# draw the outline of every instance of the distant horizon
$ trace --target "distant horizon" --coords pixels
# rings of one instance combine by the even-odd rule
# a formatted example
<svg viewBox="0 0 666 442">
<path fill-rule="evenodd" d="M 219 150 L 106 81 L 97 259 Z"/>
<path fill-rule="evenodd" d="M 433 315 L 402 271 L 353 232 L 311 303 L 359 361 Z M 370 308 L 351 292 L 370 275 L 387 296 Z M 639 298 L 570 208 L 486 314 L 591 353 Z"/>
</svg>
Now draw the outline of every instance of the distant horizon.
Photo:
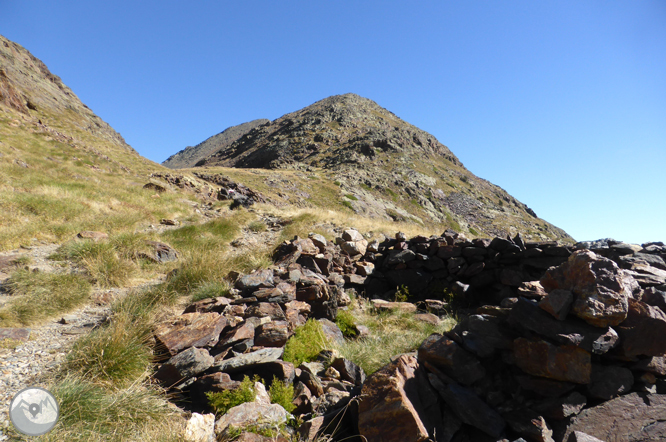
<svg viewBox="0 0 666 442">
<path fill-rule="evenodd" d="M 260 118 L 273 120 L 332 95 L 350 92 L 370 99 L 412 125 L 432 134 L 455 154 L 470 172 L 499 186 L 533 209 L 539 217 L 566 231 L 578 241 L 609 238 L 637 244 L 666 240 L 666 184 L 661 177 L 666 169 L 666 20 L 666 3 L 655 0 L 610 3 L 595 1 L 567 4 L 519 0 L 508 5 L 484 1 L 462 4 L 448 1 L 411 4 L 380 2 L 317 4 L 297 0 L 283 3 L 223 4 L 208 2 L 184 5 L 174 0 L 101 4 L 78 1 L 61 4 L 37 0 L 33 2 L 0 2 L 0 28 L 5 37 L 22 45 L 64 81 L 82 101 L 123 136 L 141 155 L 158 163 L 188 146 L 193 146 L 232 126 Z"/>
</svg>

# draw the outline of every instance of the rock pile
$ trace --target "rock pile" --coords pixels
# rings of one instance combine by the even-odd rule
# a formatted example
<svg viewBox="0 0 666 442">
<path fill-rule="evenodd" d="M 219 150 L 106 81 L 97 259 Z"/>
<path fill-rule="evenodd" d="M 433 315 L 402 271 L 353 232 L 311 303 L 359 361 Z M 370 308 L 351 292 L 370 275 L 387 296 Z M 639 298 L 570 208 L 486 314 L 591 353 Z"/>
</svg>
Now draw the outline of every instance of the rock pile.
<svg viewBox="0 0 666 442">
<path fill-rule="evenodd" d="M 549 269 L 539 281 L 531 283 L 531 297 L 505 298 L 500 306 L 482 306 L 445 335 L 432 335 L 423 342 L 416 355 L 404 355 L 368 378 L 363 387 L 359 415 L 359 432 L 370 441 L 392 440 L 413 441 L 488 441 L 509 440 L 546 441 L 621 440 L 662 440 L 665 434 L 666 368 L 666 316 L 658 305 L 664 298 L 663 285 L 654 287 L 655 279 L 634 280 L 635 270 L 623 270 L 613 261 L 588 250 L 577 250 L 562 265 Z"/>
<path fill-rule="evenodd" d="M 237 276 L 230 298 L 207 299 L 190 305 L 178 319 L 155 330 L 156 344 L 167 357 L 154 376 L 164 385 L 190 397 L 193 411 L 207 410 L 206 392 L 236 389 L 242 377 L 257 375 L 270 385 L 274 378 L 295 385 L 294 412 L 306 421 L 300 431 L 307 440 L 333 422 L 341 435 L 360 434 L 369 441 L 497 441 L 501 440 L 558 441 L 608 440 L 608 432 L 625 435 L 616 440 L 657 440 L 664 431 L 662 393 L 666 392 L 666 313 L 666 247 L 660 243 L 630 246 L 610 240 L 566 246 L 551 242 L 525 243 L 520 237 L 468 240 L 449 230 L 441 236 L 408 238 L 404 235 L 370 243 L 358 232 L 348 228 L 334 243 L 317 234 L 284 242 L 275 250 L 273 267 Z M 344 339 L 333 322 L 339 308 L 349 304 L 348 289 L 354 289 L 374 298 L 395 298 L 396 289 L 434 313 L 442 314 L 451 295 L 480 306 L 445 335 L 431 335 L 414 354 L 401 355 L 368 378 L 356 364 L 325 351 L 318 362 L 296 366 L 282 359 L 285 342 L 309 318 L 316 318 L 332 340 Z M 374 299 L 376 308 L 417 307 Z M 629 409 L 635 421 L 616 419 Z M 338 412 L 349 403 L 349 413 Z"/>
</svg>

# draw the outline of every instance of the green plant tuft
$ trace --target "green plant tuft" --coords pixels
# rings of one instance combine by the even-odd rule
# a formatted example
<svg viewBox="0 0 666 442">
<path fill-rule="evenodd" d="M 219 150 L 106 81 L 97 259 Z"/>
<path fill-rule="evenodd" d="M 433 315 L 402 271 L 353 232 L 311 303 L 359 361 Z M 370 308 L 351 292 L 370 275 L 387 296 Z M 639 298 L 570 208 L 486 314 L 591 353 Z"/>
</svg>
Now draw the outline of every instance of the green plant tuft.
<svg viewBox="0 0 666 442">
<path fill-rule="evenodd" d="M 335 322 L 342 332 L 345 337 L 352 339 L 358 337 L 358 330 L 355 325 L 354 316 L 348 311 L 340 310 L 337 315 Z"/>
<path fill-rule="evenodd" d="M 321 351 L 331 347 L 331 344 L 324 334 L 321 324 L 317 321 L 313 319 L 309 319 L 304 325 L 296 329 L 294 335 L 286 342 L 283 358 L 284 361 L 293 363 L 296 367 L 305 362 L 310 362 L 315 360 Z"/>
<path fill-rule="evenodd" d="M 240 386 L 236 389 L 219 392 L 207 392 L 206 395 L 209 401 L 209 405 L 212 407 L 216 414 L 220 415 L 224 414 L 230 409 L 243 403 L 254 401 L 256 396 L 254 387 L 254 383 L 258 381 L 258 377 L 255 376 L 254 380 L 249 378 L 248 376 L 244 376 Z"/>
<path fill-rule="evenodd" d="M 271 402 L 282 406 L 287 412 L 291 413 L 296 407 L 292 402 L 294 397 L 294 388 L 292 384 L 288 384 L 281 381 L 276 377 L 274 376 L 268 392 Z"/>
</svg>

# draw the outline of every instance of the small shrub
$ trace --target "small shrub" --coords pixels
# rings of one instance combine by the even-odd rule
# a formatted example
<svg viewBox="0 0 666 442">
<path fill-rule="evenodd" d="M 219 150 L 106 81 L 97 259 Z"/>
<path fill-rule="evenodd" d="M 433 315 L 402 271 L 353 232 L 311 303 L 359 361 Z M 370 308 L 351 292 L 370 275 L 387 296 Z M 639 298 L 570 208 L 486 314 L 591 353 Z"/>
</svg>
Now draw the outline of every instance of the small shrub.
<svg viewBox="0 0 666 442">
<path fill-rule="evenodd" d="M 407 302 L 410 296 L 408 287 L 404 286 L 406 285 L 401 285 L 396 291 L 394 299 L 395 302 Z"/>
<path fill-rule="evenodd" d="M 294 396 L 294 389 L 293 385 L 284 383 L 274 376 L 270 387 L 268 393 L 272 402 L 281 406 L 288 412 L 291 413 L 296 407 L 292 403 Z"/>
<path fill-rule="evenodd" d="M 342 332 L 345 337 L 352 339 L 358 336 L 358 331 L 355 324 L 354 317 L 349 311 L 340 310 L 336 318 L 335 322 Z"/>
<path fill-rule="evenodd" d="M 353 201 L 357 201 L 358 199 L 357 197 L 352 194 L 346 194 L 345 197 Z"/>
<path fill-rule="evenodd" d="M 302 363 L 314 361 L 321 351 L 330 347 L 330 343 L 324 334 L 321 324 L 317 321 L 313 319 L 309 319 L 304 325 L 296 329 L 294 335 L 286 342 L 283 358 L 284 361 L 293 363 L 296 367 Z"/>
<path fill-rule="evenodd" d="M 344 200 L 343 202 L 342 200 L 342 204 L 346 207 L 352 210 L 354 210 L 353 206 L 350 201 L 348 201 Z"/>
<path fill-rule="evenodd" d="M 254 381 L 247 376 L 244 376 L 240 386 L 234 390 L 228 390 L 220 392 L 206 392 L 210 405 L 217 415 L 225 414 L 230 409 L 243 403 L 254 401 L 256 396 L 254 385 L 257 378 L 256 376 Z"/>
<path fill-rule="evenodd" d="M 334 184 L 337 186 L 342 186 L 342 183 L 341 182 L 336 180 L 335 182 L 334 180 Z"/>
</svg>

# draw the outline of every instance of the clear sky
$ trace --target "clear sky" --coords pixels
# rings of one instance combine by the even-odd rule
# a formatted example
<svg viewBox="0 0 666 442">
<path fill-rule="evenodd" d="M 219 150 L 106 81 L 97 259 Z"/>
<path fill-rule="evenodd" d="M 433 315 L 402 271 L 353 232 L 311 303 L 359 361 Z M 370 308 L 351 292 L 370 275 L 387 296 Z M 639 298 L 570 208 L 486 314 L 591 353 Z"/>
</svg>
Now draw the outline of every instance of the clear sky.
<svg viewBox="0 0 666 442">
<path fill-rule="evenodd" d="M 189 145 L 194 145 L 232 125 L 258 118 L 274 119 L 331 95 L 352 92 L 365 96 L 436 137 L 456 154 L 470 171 L 498 185 L 535 210 L 538 216 L 562 228 L 579 241 L 609 237 L 629 242 L 666 241 L 666 0 L 598 1 L 462 1 L 444 0 L 400 1 L 161 1 L 0 0 L 0 34 L 26 47 L 68 85 L 97 114 L 112 125 L 142 155 L 158 163 Z"/>
</svg>

